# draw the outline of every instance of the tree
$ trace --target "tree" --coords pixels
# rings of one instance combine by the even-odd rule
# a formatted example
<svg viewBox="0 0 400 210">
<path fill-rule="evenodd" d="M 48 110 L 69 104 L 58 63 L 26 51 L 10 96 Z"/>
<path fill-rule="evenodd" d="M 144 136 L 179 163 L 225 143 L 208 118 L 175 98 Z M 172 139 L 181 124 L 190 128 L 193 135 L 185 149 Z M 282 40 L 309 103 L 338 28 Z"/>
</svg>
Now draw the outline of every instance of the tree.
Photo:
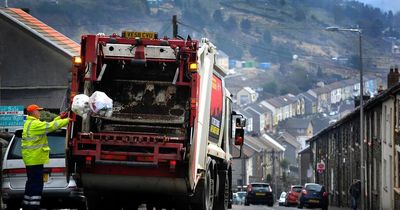
<svg viewBox="0 0 400 210">
<path fill-rule="evenodd" d="M 225 22 L 225 26 L 230 30 L 233 30 L 237 28 L 237 22 L 235 17 L 234 16 L 230 16 Z"/>
<path fill-rule="evenodd" d="M 271 31 L 265 31 L 263 34 L 263 41 L 267 44 L 271 44 L 272 42 L 272 36 L 270 32 Z"/>
<path fill-rule="evenodd" d="M 283 159 L 282 161 L 281 159 L 280 165 L 282 169 L 287 170 L 289 167 L 289 161 L 287 159 Z"/>
<path fill-rule="evenodd" d="M 241 29 L 244 31 L 249 31 L 251 28 L 251 22 L 247 19 L 243 19 L 240 24 Z"/>
<path fill-rule="evenodd" d="M 223 21 L 223 12 L 222 14 L 221 9 L 220 11 L 219 9 L 215 11 L 213 15 L 213 20 L 217 23 L 222 23 Z"/>
<path fill-rule="evenodd" d="M 266 182 L 269 183 L 271 183 L 272 179 L 272 178 L 271 174 L 267 174 L 266 178 Z"/>
<path fill-rule="evenodd" d="M 275 81 L 271 81 L 267 83 L 263 86 L 264 93 L 265 92 L 275 95 L 277 94 L 278 86 L 276 82 Z"/>
</svg>

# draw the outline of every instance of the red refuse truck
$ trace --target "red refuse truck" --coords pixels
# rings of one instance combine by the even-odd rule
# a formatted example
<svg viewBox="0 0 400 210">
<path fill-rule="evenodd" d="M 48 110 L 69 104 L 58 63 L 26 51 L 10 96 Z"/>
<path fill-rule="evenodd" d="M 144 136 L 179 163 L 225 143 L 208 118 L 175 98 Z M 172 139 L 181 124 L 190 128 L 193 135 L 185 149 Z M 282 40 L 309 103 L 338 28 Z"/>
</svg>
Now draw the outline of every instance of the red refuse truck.
<svg viewBox="0 0 400 210">
<path fill-rule="evenodd" d="M 87 197 L 89 209 L 137 209 L 139 205 L 145 203 L 148 209 L 158 208 L 175 209 L 221 210 L 229 208 L 231 199 L 232 170 L 231 165 L 233 145 L 242 147 L 245 119 L 233 111 L 231 95 L 225 86 L 224 79 L 227 72 L 216 64 L 216 47 L 207 39 L 197 40 L 174 38 L 158 38 L 156 33 L 125 31 L 121 36 L 114 34 L 110 36 L 100 35 L 83 35 L 81 41 L 81 56 L 75 58 L 70 89 L 70 99 L 79 94 L 91 95 L 94 91 L 102 91 L 113 100 L 112 117 L 106 117 L 93 114 L 85 119 L 71 112 L 72 120 L 68 127 L 68 134 L 66 143 L 68 174 L 73 174 L 78 184 L 83 188 Z"/>
</svg>

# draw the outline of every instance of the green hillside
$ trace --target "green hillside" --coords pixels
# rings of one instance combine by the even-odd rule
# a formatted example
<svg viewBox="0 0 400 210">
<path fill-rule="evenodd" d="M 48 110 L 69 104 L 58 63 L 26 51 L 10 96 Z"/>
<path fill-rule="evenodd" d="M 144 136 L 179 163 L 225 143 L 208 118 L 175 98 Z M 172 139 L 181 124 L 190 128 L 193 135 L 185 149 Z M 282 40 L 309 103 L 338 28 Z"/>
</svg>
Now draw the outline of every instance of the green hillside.
<svg viewBox="0 0 400 210">
<path fill-rule="evenodd" d="M 273 94 L 281 94 L 287 92 L 295 93 L 306 90 L 318 81 L 331 82 L 340 79 L 356 75 L 358 66 L 358 37 L 356 33 L 330 32 L 323 30 L 329 26 L 338 26 L 350 28 L 360 27 L 363 32 L 363 39 L 364 65 L 367 73 L 382 73 L 391 65 L 395 64 L 396 59 L 391 55 L 391 42 L 385 41 L 383 37 L 395 37 L 400 38 L 400 13 L 394 14 L 390 12 L 384 13 L 379 10 L 355 1 L 339 0 L 334 1 L 330 0 L 214 0 L 98 0 L 14 0 L 8 3 L 10 7 L 18 7 L 29 8 L 31 14 L 78 42 L 82 34 L 91 33 L 119 34 L 123 30 L 137 30 L 156 31 L 162 36 L 171 36 L 172 32 L 171 15 L 177 15 L 179 22 L 179 34 L 183 37 L 190 36 L 196 38 L 207 37 L 211 40 L 232 59 L 241 60 L 255 60 L 259 62 L 269 62 L 274 64 L 269 73 L 270 81 L 265 81 L 257 86 L 271 87 L 276 83 L 291 84 L 268 93 Z M 339 64 L 332 61 L 332 57 L 344 57 L 349 61 Z M 289 78 L 296 80 L 295 84 L 287 82 Z"/>
</svg>

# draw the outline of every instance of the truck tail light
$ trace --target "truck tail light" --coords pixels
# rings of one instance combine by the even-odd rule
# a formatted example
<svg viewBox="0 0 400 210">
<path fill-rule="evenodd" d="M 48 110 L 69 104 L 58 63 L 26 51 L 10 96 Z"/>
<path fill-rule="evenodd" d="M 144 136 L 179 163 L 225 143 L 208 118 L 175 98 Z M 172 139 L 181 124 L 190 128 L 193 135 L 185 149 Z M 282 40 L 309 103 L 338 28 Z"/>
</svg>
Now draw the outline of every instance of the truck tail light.
<svg viewBox="0 0 400 210">
<path fill-rule="evenodd" d="M 198 66 L 197 63 L 190 63 L 189 68 L 192 72 L 193 70 L 193 72 L 198 70 Z"/>
<path fill-rule="evenodd" d="M 77 56 L 73 57 L 73 64 L 76 66 L 78 66 L 82 64 L 82 58 L 80 56 Z"/>
<path fill-rule="evenodd" d="M 176 168 L 176 160 L 170 160 L 169 164 L 170 168 L 170 172 L 175 172 Z"/>
<path fill-rule="evenodd" d="M 106 154 L 102 154 L 101 157 L 101 159 L 106 160 L 113 160 L 124 161 L 128 159 L 128 156 L 126 155 L 118 155 Z"/>
<path fill-rule="evenodd" d="M 91 165 L 92 163 L 92 156 L 87 156 L 86 155 L 85 160 L 86 165 Z"/>
<path fill-rule="evenodd" d="M 65 168 L 60 168 L 62 167 L 58 168 L 51 168 L 50 172 L 51 170 L 51 173 L 64 173 L 65 172 Z"/>
<path fill-rule="evenodd" d="M 18 168 L 14 169 L 4 169 L 3 172 L 4 175 L 21 174 L 26 174 L 26 169 L 24 168 Z"/>
</svg>

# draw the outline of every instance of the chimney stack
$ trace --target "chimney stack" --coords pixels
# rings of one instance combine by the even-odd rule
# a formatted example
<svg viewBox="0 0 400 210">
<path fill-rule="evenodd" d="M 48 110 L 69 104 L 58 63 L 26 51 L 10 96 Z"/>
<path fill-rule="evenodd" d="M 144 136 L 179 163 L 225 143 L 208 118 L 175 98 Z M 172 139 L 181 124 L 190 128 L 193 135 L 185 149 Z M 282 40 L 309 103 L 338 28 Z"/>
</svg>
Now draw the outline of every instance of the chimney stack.
<svg viewBox="0 0 400 210">
<path fill-rule="evenodd" d="M 387 84 L 388 88 L 390 88 L 396 85 L 397 83 L 398 85 L 399 79 L 399 73 L 398 68 L 396 65 L 395 67 L 391 66 L 390 71 L 387 77 Z"/>
</svg>

